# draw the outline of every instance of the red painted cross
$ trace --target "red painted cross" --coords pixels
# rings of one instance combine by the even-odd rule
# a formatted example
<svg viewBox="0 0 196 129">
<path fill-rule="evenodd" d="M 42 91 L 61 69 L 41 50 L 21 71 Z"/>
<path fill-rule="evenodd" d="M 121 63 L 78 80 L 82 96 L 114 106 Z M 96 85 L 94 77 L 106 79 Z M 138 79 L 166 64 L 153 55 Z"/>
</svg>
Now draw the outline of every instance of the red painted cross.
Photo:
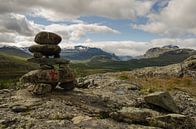
<svg viewBox="0 0 196 129">
<path fill-rule="evenodd" d="M 56 80 L 57 78 L 58 73 L 54 70 L 51 70 L 49 73 L 49 75 L 52 80 Z"/>
</svg>

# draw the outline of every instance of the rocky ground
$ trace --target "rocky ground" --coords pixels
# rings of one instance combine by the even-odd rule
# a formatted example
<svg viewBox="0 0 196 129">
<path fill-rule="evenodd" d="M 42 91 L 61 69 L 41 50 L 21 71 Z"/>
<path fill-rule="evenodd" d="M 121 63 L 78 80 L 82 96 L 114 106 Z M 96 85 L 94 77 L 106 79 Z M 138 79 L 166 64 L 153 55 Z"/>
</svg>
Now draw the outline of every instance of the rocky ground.
<svg viewBox="0 0 196 129">
<path fill-rule="evenodd" d="M 5 89 L 0 91 L 0 128 L 8 128 L 13 129 L 17 128 L 34 129 L 41 129 L 45 128 L 54 129 L 58 128 L 77 129 L 128 129 L 156 129 L 160 128 L 171 129 L 196 129 L 196 98 L 185 92 L 174 90 L 170 92 L 172 98 L 177 107 L 176 111 L 168 111 L 164 108 L 160 106 L 155 106 L 145 101 L 144 99 L 146 95 L 141 90 L 141 86 L 133 83 L 132 81 L 119 79 L 117 75 L 123 73 L 107 73 L 105 74 L 98 74 L 89 76 L 79 80 L 83 83 L 72 91 L 66 92 L 61 89 L 56 89 L 53 92 L 43 96 L 33 96 L 24 89 L 15 91 L 16 90 L 9 90 Z M 160 99 L 160 103 L 164 103 L 164 101 Z M 170 107 L 173 104 L 169 104 Z"/>
</svg>

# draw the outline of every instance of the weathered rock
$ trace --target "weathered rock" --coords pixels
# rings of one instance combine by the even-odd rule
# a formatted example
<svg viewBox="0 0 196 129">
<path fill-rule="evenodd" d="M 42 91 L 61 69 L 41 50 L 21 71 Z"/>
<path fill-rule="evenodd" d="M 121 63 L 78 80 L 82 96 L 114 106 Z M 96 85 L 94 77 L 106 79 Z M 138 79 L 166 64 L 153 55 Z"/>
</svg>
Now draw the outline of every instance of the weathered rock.
<svg viewBox="0 0 196 129">
<path fill-rule="evenodd" d="M 77 83 L 76 81 L 69 81 L 71 82 L 61 83 L 59 84 L 59 88 L 60 87 L 67 91 L 72 90 L 76 87 Z"/>
<path fill-rule="evenodd" d="M 46 70 L 50 69 L 54 69 L 54 66 L 50 65 L 45 65 L 41 64 L 40 67 L 41 69 Z"/>
<path fill-rule="evenodd" d="M 7 118 L 3 120 L 0 120 L 0 127 L 2 128 L 6 128 L 11 126 L 15 124 L 16 122 L 17 124 L 17 119 L 15 118 Z"/>
<path fill-rule="evenodd" d="M 32 45 L 34 46 L 30 46 L 29 49 L 30 52 L 35 53 L 36 58 L 37 57 L 40 57 L 41 54 L 44 56 L 51 56 L 60 57 L 59 54 L 61 52 L 61 48 L 59 46 L 55 45 Z M 40 55 L 38 56 L 37 56 L 39 52 Z"/>
<path fill-rule="evenodd" d="M 65 59 L 59 58 L 32 58 L 27 60 L 28 62 L 37 63 L 43 65 L 54 65 L 58 64 L 61 65 L 66 64 L 64 65 L 69 64 L 70 61 Z"/>
<path fill-rule="evenodd" d="M 60 82 L 63 83 L 70 82 L 75 80 L 75 77 L 73 73 L 67 68 L 66 69 L 56 70 L 57 69 L 53 69 L 41 70 L 43 69 L 31 71 L 28 73 L 24 75 L 20 78 L 20 81 L 23 83 L 42 83 L 51 84 Z"/>
<path fill-rule="evenodd" d="M 188 116 L 177 114 L 167 114 L 169 115 L 165 115 L 152 118 L 149 118 L 149 123 L 151 126 L 160 127 L 166 129 L 194 129 L 196 128 L 196 124 L 194 118 L 192 118 Z"/>
<path fill-rule="evenodd" d="M 179 110 L 176 104 L 171 96 L 168 92 L 156 92 L 151 94 L 150 94 L 144 97 L 145 102 L 151 104 L 158 106 L 168 111 L 178 113 L 179 111 Z"/>
<path fill-rule="evenodd" d="M 11 110 L 14 112 L 19 113 L 20 112 L 24 112 L 28 110 L 28 107 L 21 105 L 14 105 L 16 106 L 12 106 Z"/>
<path fill-rule="evenodd" d="M 77 87 L 80 88 L 88 88 L 94 86 L 95 86 L 94 80 L 92 79 L 86 80 L 78 79 L 78 83 Z"/>
<path fill-rule="evenodd" d="M 110 114 L 110 116 L 114 119 L 118 121 L 122 121 L 130 123 L 134 123 L 141 124 L 145 125 L 147 122 L 147 118 L 155 116 L 159 114 L 158 112 L 148 109 L 141 108 L 127 107 L 123 107 L 122 109 L 116 112 Z"/>
<path fill-rule="evenodd" d="M 12 92 L 11 91 L 10 89 L 2 89 L 1 91 L 0 89 L 0 94 Z"/>
<path fill-rule="evenodd" d="M 54 33 L 50 32 L 39 32 L 35 37 L 34 41 L 39 44 L 47 44 L 56 45 L 60 43 L 62 39 L 60 36 Z"/>
<path fill-rule="evenodd" d="M 87 121 L 93 119 L 91 117 L 87 116 L 77 116 L 72 119 L 73 124 L 78 124 L 82 122 L 83 121 Z"/>
<path fill-rule="evenodd" d="M 135 91 L 136 90 L 140 90 L 140 87 L 137 85 L 131 85 L 128 89 L 128 90 L 132 90 Z"/>
<path fill-rule="evenodd" d="M 37 83 L 38 84 L 33 84 L 29 85 L 29 87 L 27 89 L 29 92 L 35 95 L 43 95 L 47 93 L 50 93 L 52 89 L 52 85 L 51 84 Z"/>
</svg>

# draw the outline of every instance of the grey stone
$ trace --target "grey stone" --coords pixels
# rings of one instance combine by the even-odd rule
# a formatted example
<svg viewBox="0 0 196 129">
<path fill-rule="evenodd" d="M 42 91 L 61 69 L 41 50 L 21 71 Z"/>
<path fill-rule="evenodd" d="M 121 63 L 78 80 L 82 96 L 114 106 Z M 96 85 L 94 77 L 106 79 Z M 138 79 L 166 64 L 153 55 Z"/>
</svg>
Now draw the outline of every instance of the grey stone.
<svg viewBox="0 0 196 129">
<path fill-rule="evenodd" d="M 132 86 L 127 89 L 130 90 L 134 90 L 132 91 L 139 90 L 140 90 L 140 87 L 136 85 L 130 85 Z"/>
<path fill-rule="evenodd" d="M 62 39 L 60 36 L 54 33 L 50 32 L 39 32 L 35 37 L 34 41 L 39 44 L 47 44 L 56 45 L 60 43 Z"/>
<path fill-rule="evenodd" d="M 145 102 L 151 104 L 158 106 L 168 111 L 178 113 L 179 111 L 179 110 L 176 104 L 171 96 L 168 92 L 156 92 L 151 94 L 150 94 L 144 97 Z"/>
<path fill-rule="evenodd" d="M 16 105 L 11 108 L 12 111 L 17 113 L 22 112 L 24 112 L 28 110 L 29 109 L 25 106 L 21 105 Z"/>
<path fill-rule="evenodd" d="M 118 95 L 124 95 L 125 93 L 125 91 L 121 89 L 118 89 L 114 92 Z"/>
<path fill-rule="evenodd" d="M 88 88 L 93 87 L 98 85 L 96 83 L 95 85 L 95 80 L 94 79 L 90 79 L 80 78 L 76 81 L 78 82 L 77 87 L 80 88 Z"/>
<path fill-rule="evenodd" d="M 77 83 L 75 82 L 77 81 L 70 81 L 72 82 L 61 83 L 60 82 L 59 87 L 63 88 L 64 90 L 69 91 L 74 89 Z"/>
<path fill-rule="evenodd" d="M 39 58 L 41 54 L 44 56 L 59 56 L 60 51 L 61 53 L 61 48 L 59 46 L 55 45 L 32 45 L 34 46 L 30 46 L 29 49 L 30 52 L 38 54 L 39 52 L 39 55 L 40 53 Z"/>
<path fill-rule="evenodd" d="M 155 111 L 148 109 L 143 108 L 127 107 L 123 107 L 122 109 L 116 112 L 110 114 L 110 116 L 114 119 L 119 120 L 117 121 L 122 121 L 130 123 L 144 123 L 148 121 L 146 120 L 148 117 L 152 117 L 158 115 L 159 113 Z"/>
<path fill-rule="evenodd" d="M 40 65 L 40 68 L 44 70 L 50 69 L 54 69 L 54 66 L 50 65 Z"/>
</svg>

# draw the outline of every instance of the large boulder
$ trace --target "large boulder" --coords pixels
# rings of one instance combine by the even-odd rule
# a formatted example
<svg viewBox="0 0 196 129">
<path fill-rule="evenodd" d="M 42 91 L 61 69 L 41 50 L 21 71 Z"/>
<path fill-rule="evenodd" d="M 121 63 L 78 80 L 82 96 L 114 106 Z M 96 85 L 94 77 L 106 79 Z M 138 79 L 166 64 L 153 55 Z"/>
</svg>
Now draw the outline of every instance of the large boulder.
<svg viewBox="0 0 196 129">
<path fill-rule="evenodd" d="M 28 73 L 24 75 L 20 78 L 20 82 L 25 83 L 40 83 L 51 84 L 55 84 L 59 82 L 63 83 L 70 82 L 75 80 L 75 76 L 74 75 L 70 70 L 69 68 L 61 68 L 61 70 L 52 69 L 48 69 L 44 70 L 42 69 L 31 71 Z"/>
<path fill-rule="evenodd" d="M 144 97 L 145 102 L 150 104 L 158 106 L 166 110 L 171 112 L 178 113 L 179 111 L 179 110 L 176 104 L 171 96 L 168 92 L 157 92 L 150 94 Z"/>
<path fill-rule="evenodd" d="M 50 32 L 39 32 L 35 37 L 34 41 L 39 44 L 47 44 L 56 45 L 60 43 L 62 39 L 60 36 L 54 33 Z"/>
<path fill-rule="evenodd" d="M 61 48 L 59 46 L 55 45 L 34 45 L 30 47 L 29 46 L 29 51 L 33 53 L 37 53 L 35 54 L 39 53 L 43 55 L 44 56 L 55 56 L 59 57 L 59 53 L 61 52 Z"/>
</svg>

